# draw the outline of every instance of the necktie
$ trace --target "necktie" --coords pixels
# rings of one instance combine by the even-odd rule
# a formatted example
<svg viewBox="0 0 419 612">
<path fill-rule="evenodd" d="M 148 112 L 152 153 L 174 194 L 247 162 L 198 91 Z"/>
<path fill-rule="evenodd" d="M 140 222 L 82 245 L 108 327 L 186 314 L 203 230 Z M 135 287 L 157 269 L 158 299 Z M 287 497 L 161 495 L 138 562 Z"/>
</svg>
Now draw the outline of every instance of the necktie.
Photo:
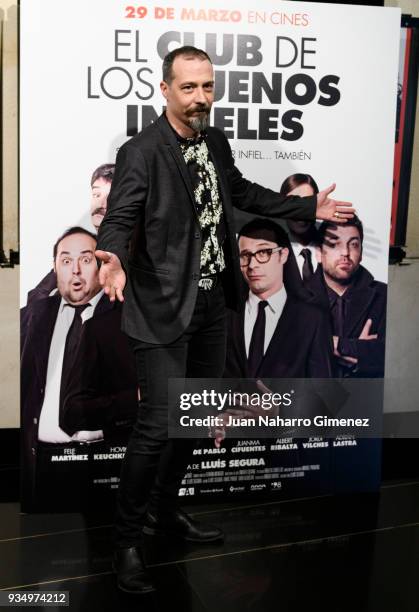
<svg viewBox="0 0 419 612">
<path fill-rule="evenodd" d="M 336 323 L 336 335 L 340 337 L 344 337 L 344 332 L 345 310 L 345 302 L 343 296 L 337 296 Z"/>
<path fill-rule="evenodd" d="M 258 312 L 255 324 L 253 330 L 249 347 L 248 364 L 249 377 L 253 378 L 256 377 L 257 371 L 263 358 L 264 354 L 265 331 L 266 321 L 265 307 L 269 305 L 267 301 L 260 301 L 258 305 Z"/>
<path fill-rule="evenodd" d="M 311 257 L 311 251 L 307 248 L 303 248 L 300 252 L 304 259 L 302 270 L 302 274 L 303 282 L 306 283 L 312 277 L 313 273 L 313 267 Z"/>
<path fill-rule="evenodd" d="M 337 297 L 336 302 L 336 306 L 334 316 L 334 330 L 335 334 L 340 338 L 344 337 L 345 335 L 344 331 L 345 327 L 346 303 L 346 299 L 343 295 Z M 353 369 L 355 367 L 342 359 L 337 360 L 338 367 L 336 372 L 336 376 L 341 377 L 347 377 Z M 339 344 L 338 349 L 339 351 Z"/>
<path fill-rule="evenodd" d="M 67 305 L 74 309 L 74 317 L 66 337 L 62 367 L 60 391 L 60 402 L 59 407 L 61 411 L 70 379 L 71 370 L 74 363 L 80 339 L 83 322 L 81 316 L 82 312 L 91 304 L 89 303 L 78 306 Z"/>
</svg>

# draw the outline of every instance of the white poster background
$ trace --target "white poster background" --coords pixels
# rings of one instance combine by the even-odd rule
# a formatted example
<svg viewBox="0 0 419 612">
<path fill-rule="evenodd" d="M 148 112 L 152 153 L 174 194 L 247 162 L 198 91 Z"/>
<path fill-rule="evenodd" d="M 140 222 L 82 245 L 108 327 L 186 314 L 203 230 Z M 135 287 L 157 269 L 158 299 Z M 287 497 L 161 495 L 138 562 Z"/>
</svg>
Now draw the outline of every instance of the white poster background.
<svg viewBox="0 0 419 612">
<path fill-rule="evenodd" d="M 117 149 L 126 139 L 126 105 L 148 104 L 160 112 L 164 100 L 160 93 L 161 60 L 157 52 L 158 39 L 167 32 L 189 33 L 197 47 L 206 48 L 206 33 L 217 34 L 217 53 L 223 50 L 223 34 L 234 34 L 235 50 L 232 61 L 224 66 L 215 65 L 216 70 L 249 72 L 248 86 L 243 85 L 244 91 L 251 92 L 252 72 L 263 72 L 269 83 L 273 72 L 282 72 L 284 85 L 289 77 L 297 73 L 309 74 L 317 84 L 324 75 L 338 75 L 341 99 L 334 107 L 317 105 L 318 93 L 312 103 L 301 107 L 288 101 L 284 93 L 281 104 L 272 105 L 264 94 L 261 104 L 249 102 L 230 103 L 227 95 L 215 105 L 226 109 L 249 108 L 249 128 L 257 128 L 259 108 L 279 110 L 278 133 L 282 132 L 281 115 L 289 109 L 301 109 L 304 134 L 299 140 L 230 140 L 235 152 L 258 151 L 262 159 L 237 159 L 237 165 L 246 177 L 278 191 L 286 176 L 298 172 L 311 173 L 321 189 L 336 181 L 335 198 L 352 202 L 365 226 L 364 265 L 379 280 L 387 282 L 388 246 L 393 165 L 398 60 L 400 34 L 400 9 L 259 0 L 256 6 L 249 2 L 208 0 L 204 3 L 173 1 L 164 4 L 165 16 L 169 7 L 174 18 L 155 19 L 155 10 L 162 4 L 150 2 L 131 4 L 135 8 L 143 6 L 148 10 L 144 18 L 128 18 L 127 2 L 111 0 L 21 0 L 20 178 L 21 228 L 21 304 L 25 304 L 27 294 L 52 267 L 52 247 L 58 236 L 70 226 L 80 224 L 93 231 L 89 214 L 91 173 L 100 164 L 114 161 Z M 300 53 L 294 65 L 283 69 L 275 66 L 277 36 L 290 37 L 301 49 L 301 37 L 316 38 L 305 45 L 316 53 L 306 55 L 306 63 L 316 67 L 302 69 Z M 258 36 L 261 40 L 262 62 L 255 66 L 236 66 L 237 35 Z M 111 99 L 101 91 L 100 78 L 110 68 L 103 84 L 109 93 L 120 96 L 129 86 L 128 72 L 133 80 L 132 92 L 122 99 Z M 136 74 L 140 68 L 147 68 L 142 77 L 154 87 L 154 95 L 148 100 L 139 100 L 134 91 L 146 96 L 150 91 L 149 85 L 137 81 Z M 130 30 L 120 34 L 119 58 L 129 61 L 115 61 L 115 30 Z M 183 9 L 194 9 L 196 20 L 181 19 Z M 88 98 L 88 65 L 91 69 L 91 93 L 99 98 Z M 138 56 L 143 62 L 136 62 L 136 30 L 139 39 Z M 276 158 L 277 152 L 291 155 L 291 159 Z M 237 117 L 232 128 L 237 133 Z M 173 42 L 168 50 L 180 45 Z"/>
</svg>

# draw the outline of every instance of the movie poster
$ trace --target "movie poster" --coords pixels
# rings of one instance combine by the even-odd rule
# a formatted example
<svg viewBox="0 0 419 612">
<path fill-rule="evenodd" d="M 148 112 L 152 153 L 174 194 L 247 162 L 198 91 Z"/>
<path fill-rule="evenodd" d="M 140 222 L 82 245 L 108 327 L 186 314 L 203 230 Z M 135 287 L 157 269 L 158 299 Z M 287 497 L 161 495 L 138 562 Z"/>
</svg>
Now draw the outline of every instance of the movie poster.
<svg viewBox="0 0 419 612">
<path fill-rule="evenodd" d="M 210 122 L 228 137 L 237 166 L 246 178 L 279 192 L 293 175 L 309 174 L 321 191 L 335 182 L 334 198 L 352 202 L 364 227 L 358 260 L 371 281 L 380 284 L 381 311 L 372 316 L 379 329 L 363 324 L 350 343 L 336 344 L 341 356 L 339 366 L 348 376 L 362 374 L 358 340 L 381 341 L 367 376 L 383 376 L 387 265 L 393 166 L 400 17 L 399 9 L 272 1 L 224 3 L 220 1 L 130 4 L 75 0 L 71 5 L 58 0 L 21 0 L 20 151 L 22 358 L 22 413 L 23 509 L 81 506 L 107 500 L 117 487 L 120 464 L 135 415 L 139 392 L 126 339 L 119 331 L 120 313 L 100 292 L 94 258 L 95 236 L 104 216 L 118 148 L 129 138 L 156 120 L 165 107 L 160 90 L 162 58 L 178 45 L 193 45 L 208 51 L 215 69 L 215 99 Z M 375 488 L 379 479 L 379 450 L 364 449 L 352 436 L 328 441 L 320 437 L 302 440 L 286 438 L 268 440 L 229 440 L 218 450 L 209 439 L 195 450 L 180 494 L 194 497 L 275 491 L 285 496 L 336 490 L 337 481 L 357 490 Z M 89 296 L 89 307 L 75 310 L 67 303 L 70 296 L 82 292 Z M 295 265 L 287 276 L 301 283 L 304 263 L 289 251 Z M 314 275 L 319 257 L 313 248 L 311 266 Z M 237 214 L 237 230 L 251 218 Z"/>
</svg>

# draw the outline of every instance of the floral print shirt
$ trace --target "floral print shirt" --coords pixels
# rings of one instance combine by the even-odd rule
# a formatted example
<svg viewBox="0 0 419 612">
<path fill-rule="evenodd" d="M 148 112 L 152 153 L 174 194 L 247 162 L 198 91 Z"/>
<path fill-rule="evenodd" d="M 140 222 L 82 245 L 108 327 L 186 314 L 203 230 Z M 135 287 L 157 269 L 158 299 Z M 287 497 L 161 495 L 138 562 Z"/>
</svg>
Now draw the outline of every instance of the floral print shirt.
<svg viewBox="0 0 419 612">
<path fill-rule="evenodd" d="M 214 165 L 211 159 L 205 138 L 205 133 L 201 133 L 197 138 L 184 139 L 177 135 L 180 147 L 193 185 L 195 204 L 201 229 L 202 237 L 200 268 L 201 278 L 217 274 L 225 268 L 225 262 L 222 246 L 225 236 L 225 228 L 223 218 L 223 212 L 217 175 Z"/>
</svg>

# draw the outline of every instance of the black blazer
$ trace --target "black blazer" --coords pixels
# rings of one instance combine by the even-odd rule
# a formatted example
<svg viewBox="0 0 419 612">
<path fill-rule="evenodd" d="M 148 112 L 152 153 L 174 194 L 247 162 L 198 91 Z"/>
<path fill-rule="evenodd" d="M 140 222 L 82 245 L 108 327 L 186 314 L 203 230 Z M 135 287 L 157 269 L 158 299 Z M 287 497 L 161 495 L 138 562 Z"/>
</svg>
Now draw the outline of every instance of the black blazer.
<svg viewBox="0 0 419 612">
<path fill-rule="evenodd" d="M 375 281 L 372 275 L 361 265 L 353 280 L 350 290 L 350 299 L 347 303 L 347 311 L 344 326 L 344 341 L 354 345 L 358 358 L 358 365 L 347 373 L 352 377 L 384 377 L 384 371 L 387 292 L 387 285 L 379 281 Z M 330 312 L 328 295 L 321 264 L 319 266 L 306 287 L 312 294 L 312 301 L 321 305 Z M 370 333 L 379 335 L 376 340 L 360 340 L 359 337 L 365 324 L 368 319 L 372 319 L 372 325 Z"/>
<path fill-rule="evenodd" d="M 130 336 L 152 344 L 170 343 L 181 335 L 191 320 L 196 300 L 200 270 L 201 233 L 195 205 L 192 185 L 185 162 L 173 130 L 163 114 L 159 119 L 123 145 L 118 152 L 114 177 L 108 201 L 108 211 L 99 229 L 98 248 L 115 253 L 120 259 L 127 273 L 127 281 L 121 327 Z M 235 165 L 227 138 L 217 128 L 207 128 L 207 143 L 218 177 L 226 230 L 224 249 L 227 266 L 223 280 L 227 306 L 237 308 L 241 278 L 233 215 L 233 206 L 245 211 L 273 217 L 289 217 L 315 220 L 316 196 L 301 198 L 296 197 L 282 198 L 275 192 L 244 179 Z"/>
<path fill-rule="evenodd" d="M 332 358 L 333 352 L 331 331 L 328 318 L 322 309 L 314 305 L 310 305 L 288 294 L 284 308 L 266 352 L 257 373 L 257 377 L 286 378 L 328 378 L 332 376 Z M 238 313 L 230 311 L 228 319 L 227 354 L 225 374 L 225 378 L 247 378 L 248 374 L 244 332 L 245 302 Z"/>
<path fill-rule="evenodd" d="M 116 302 L 114 307 L 98 317 L 92 317 L 83 325 L 81 338 L 71 377 L 71 385 L 68 389 L 60 416 L 60 426 L 70 437 L 77 431 L 102 429 L 106 441 L 120 441 L 125 433 L 125 443 L 128 438 L 128 434 L 136 418 L 138 410 L 138 386 L 134 355 L 129 346 L 128 338 L 121 330 L 121 305 Z"/>
</svg>

